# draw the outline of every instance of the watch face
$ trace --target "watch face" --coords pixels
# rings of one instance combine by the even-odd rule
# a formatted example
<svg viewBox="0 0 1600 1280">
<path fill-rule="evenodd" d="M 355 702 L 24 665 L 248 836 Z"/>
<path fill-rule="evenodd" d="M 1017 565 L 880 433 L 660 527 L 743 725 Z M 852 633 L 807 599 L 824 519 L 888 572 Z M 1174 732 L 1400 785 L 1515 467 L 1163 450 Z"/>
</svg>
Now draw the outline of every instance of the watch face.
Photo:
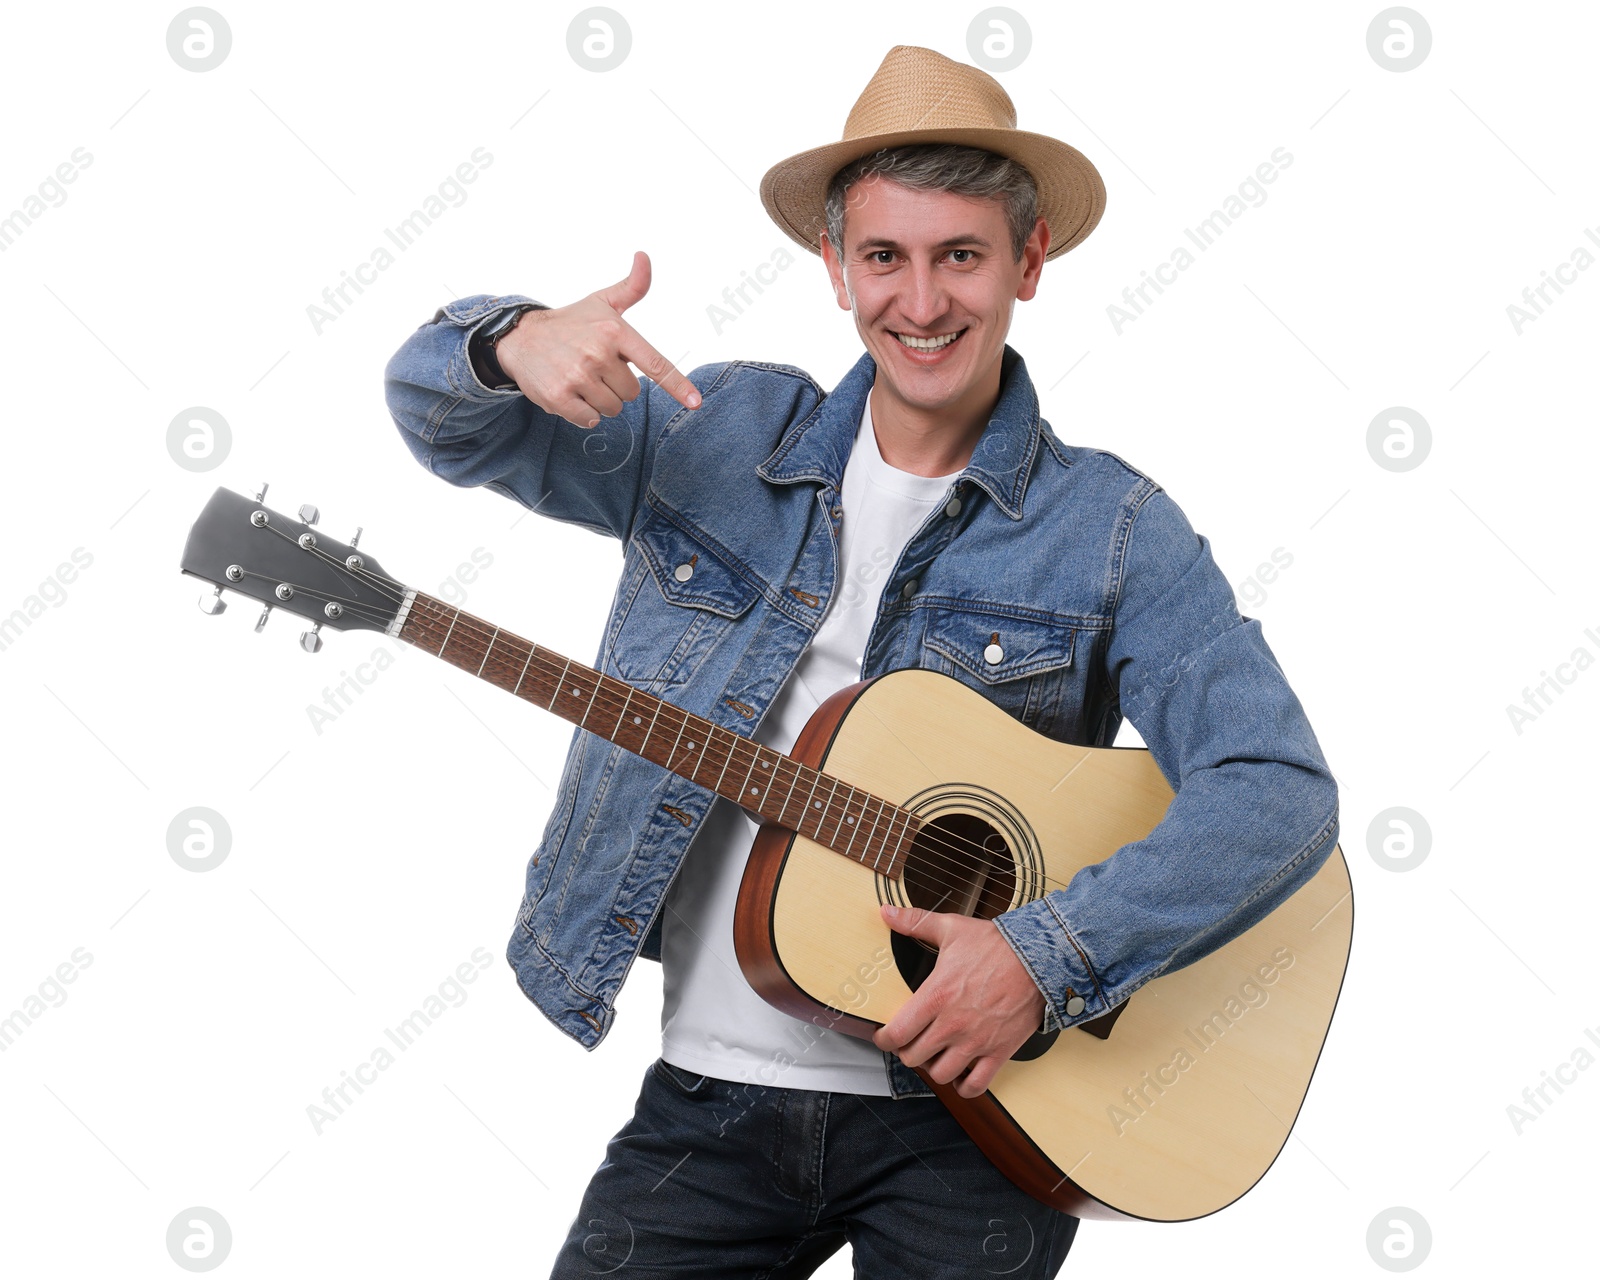
<svg viewBox="0 0 1600 1280">
<path fill-rule="evenodd" d="M 525 305 L 519 305 L 500 318 L 490 330 L 490 342 L 496 342 L 514 327 L 522 315 L 531 308 Z"/>
</svg>

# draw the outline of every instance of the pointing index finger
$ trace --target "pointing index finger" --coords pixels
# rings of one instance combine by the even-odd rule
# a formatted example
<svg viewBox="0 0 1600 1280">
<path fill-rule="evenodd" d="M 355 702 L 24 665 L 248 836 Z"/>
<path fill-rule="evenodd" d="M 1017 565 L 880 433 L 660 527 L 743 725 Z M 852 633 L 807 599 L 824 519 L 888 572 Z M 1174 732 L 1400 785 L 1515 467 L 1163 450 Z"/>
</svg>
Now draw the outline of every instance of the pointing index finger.
<svg viewBox="0 0 1600 1280">
<path fill-rule="evenodd" d="M 690 380 L 624 320 L 627 334 L 619 353 L 643 372 L 687 408 L 694 409 L 701 405 L 701 396 Z"/>
</svg>

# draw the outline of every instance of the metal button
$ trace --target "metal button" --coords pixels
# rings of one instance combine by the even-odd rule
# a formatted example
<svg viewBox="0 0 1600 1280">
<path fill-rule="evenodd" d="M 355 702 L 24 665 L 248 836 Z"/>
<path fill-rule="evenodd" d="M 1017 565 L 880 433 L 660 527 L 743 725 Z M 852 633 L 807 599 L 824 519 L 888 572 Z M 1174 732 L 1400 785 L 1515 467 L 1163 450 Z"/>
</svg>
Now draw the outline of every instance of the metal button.
<svg viewBox="0 0 1600 1280">
<path fill-rule="evenodd" d="M 961 500 L 957 497 L 953 496 L 946 504 L 944 510 L 946 516 L 952 518 L 956 516 L 960 513 L 962 506 Z"/>
<path fill-rule="evenodd" d="M 987 662 L 991 664 L 999 663 L 1004 657 L 1004 649 L 998 644 L 992 643 L 987 645 L 984 651 L 984 657 Z"/>
<path fill-rule="evenodd" d="M 1068 1016 L 1076 1016 L 1082 1013 L 1085 1007 L 1085 1002 L 1083 998 L 1078 996 L 1073 996 L 1066 1003 L 1065 1008 Z"/>
<path fill-rule="evenodd" d="M 694 570 L 692 565 L 686 562 L 677 566 L 674 572 L 674 576 L 679 582 L 686 581 L 690 578 Z"/>
<path fill-rule="evenodd" d="M 913 578 L 905 583 L 902 589 L 902 598 L 910 598 L 915 592 L 918 585 L 917 579 Z"/>
</svg>

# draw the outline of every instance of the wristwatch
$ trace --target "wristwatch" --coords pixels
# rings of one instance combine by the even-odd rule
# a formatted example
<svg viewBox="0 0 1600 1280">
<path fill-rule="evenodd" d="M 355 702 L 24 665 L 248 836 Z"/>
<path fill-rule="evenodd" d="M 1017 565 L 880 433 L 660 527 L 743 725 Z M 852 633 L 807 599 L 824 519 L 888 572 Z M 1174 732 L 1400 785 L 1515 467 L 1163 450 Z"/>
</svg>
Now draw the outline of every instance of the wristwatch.
<svg viewBox="0 0 1600 1280">
<path fill-rule="evenodd" d="M 550 309 L 543 303 L 522 303 L 507 308 L 493 320 L 476 331 L 468 341 L 468 354 L 474 369 L 483 385 L 493 390 L 513 389 L 517 384 L 506 375 L 499 362 L 495 349 L 499 340 L 514 327 L 525 312 L 536 309 Z"/>
</svg>

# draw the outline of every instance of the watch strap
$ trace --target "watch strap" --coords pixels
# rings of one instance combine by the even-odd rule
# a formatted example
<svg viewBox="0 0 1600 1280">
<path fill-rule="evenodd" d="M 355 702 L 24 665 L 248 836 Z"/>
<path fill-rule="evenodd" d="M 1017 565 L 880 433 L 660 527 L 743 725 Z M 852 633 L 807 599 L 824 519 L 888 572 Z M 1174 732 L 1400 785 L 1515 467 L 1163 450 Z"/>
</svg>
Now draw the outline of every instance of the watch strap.
<svg viewBox="0 0 1600 1280">
<path fill-rule="evenodd" d="M 492 320 L 478 328 L 468 340 L 468 354 L 475 372 L 484 386 L 492 390 L 507 390 L 515 388 L 516 383 L 506 375 L 499 361 L 496 349 L 498 341 L 515 326 L 526 311 L 551 309 L 544 303 L 520 303 L 506 308 Z"/>
</svg>

